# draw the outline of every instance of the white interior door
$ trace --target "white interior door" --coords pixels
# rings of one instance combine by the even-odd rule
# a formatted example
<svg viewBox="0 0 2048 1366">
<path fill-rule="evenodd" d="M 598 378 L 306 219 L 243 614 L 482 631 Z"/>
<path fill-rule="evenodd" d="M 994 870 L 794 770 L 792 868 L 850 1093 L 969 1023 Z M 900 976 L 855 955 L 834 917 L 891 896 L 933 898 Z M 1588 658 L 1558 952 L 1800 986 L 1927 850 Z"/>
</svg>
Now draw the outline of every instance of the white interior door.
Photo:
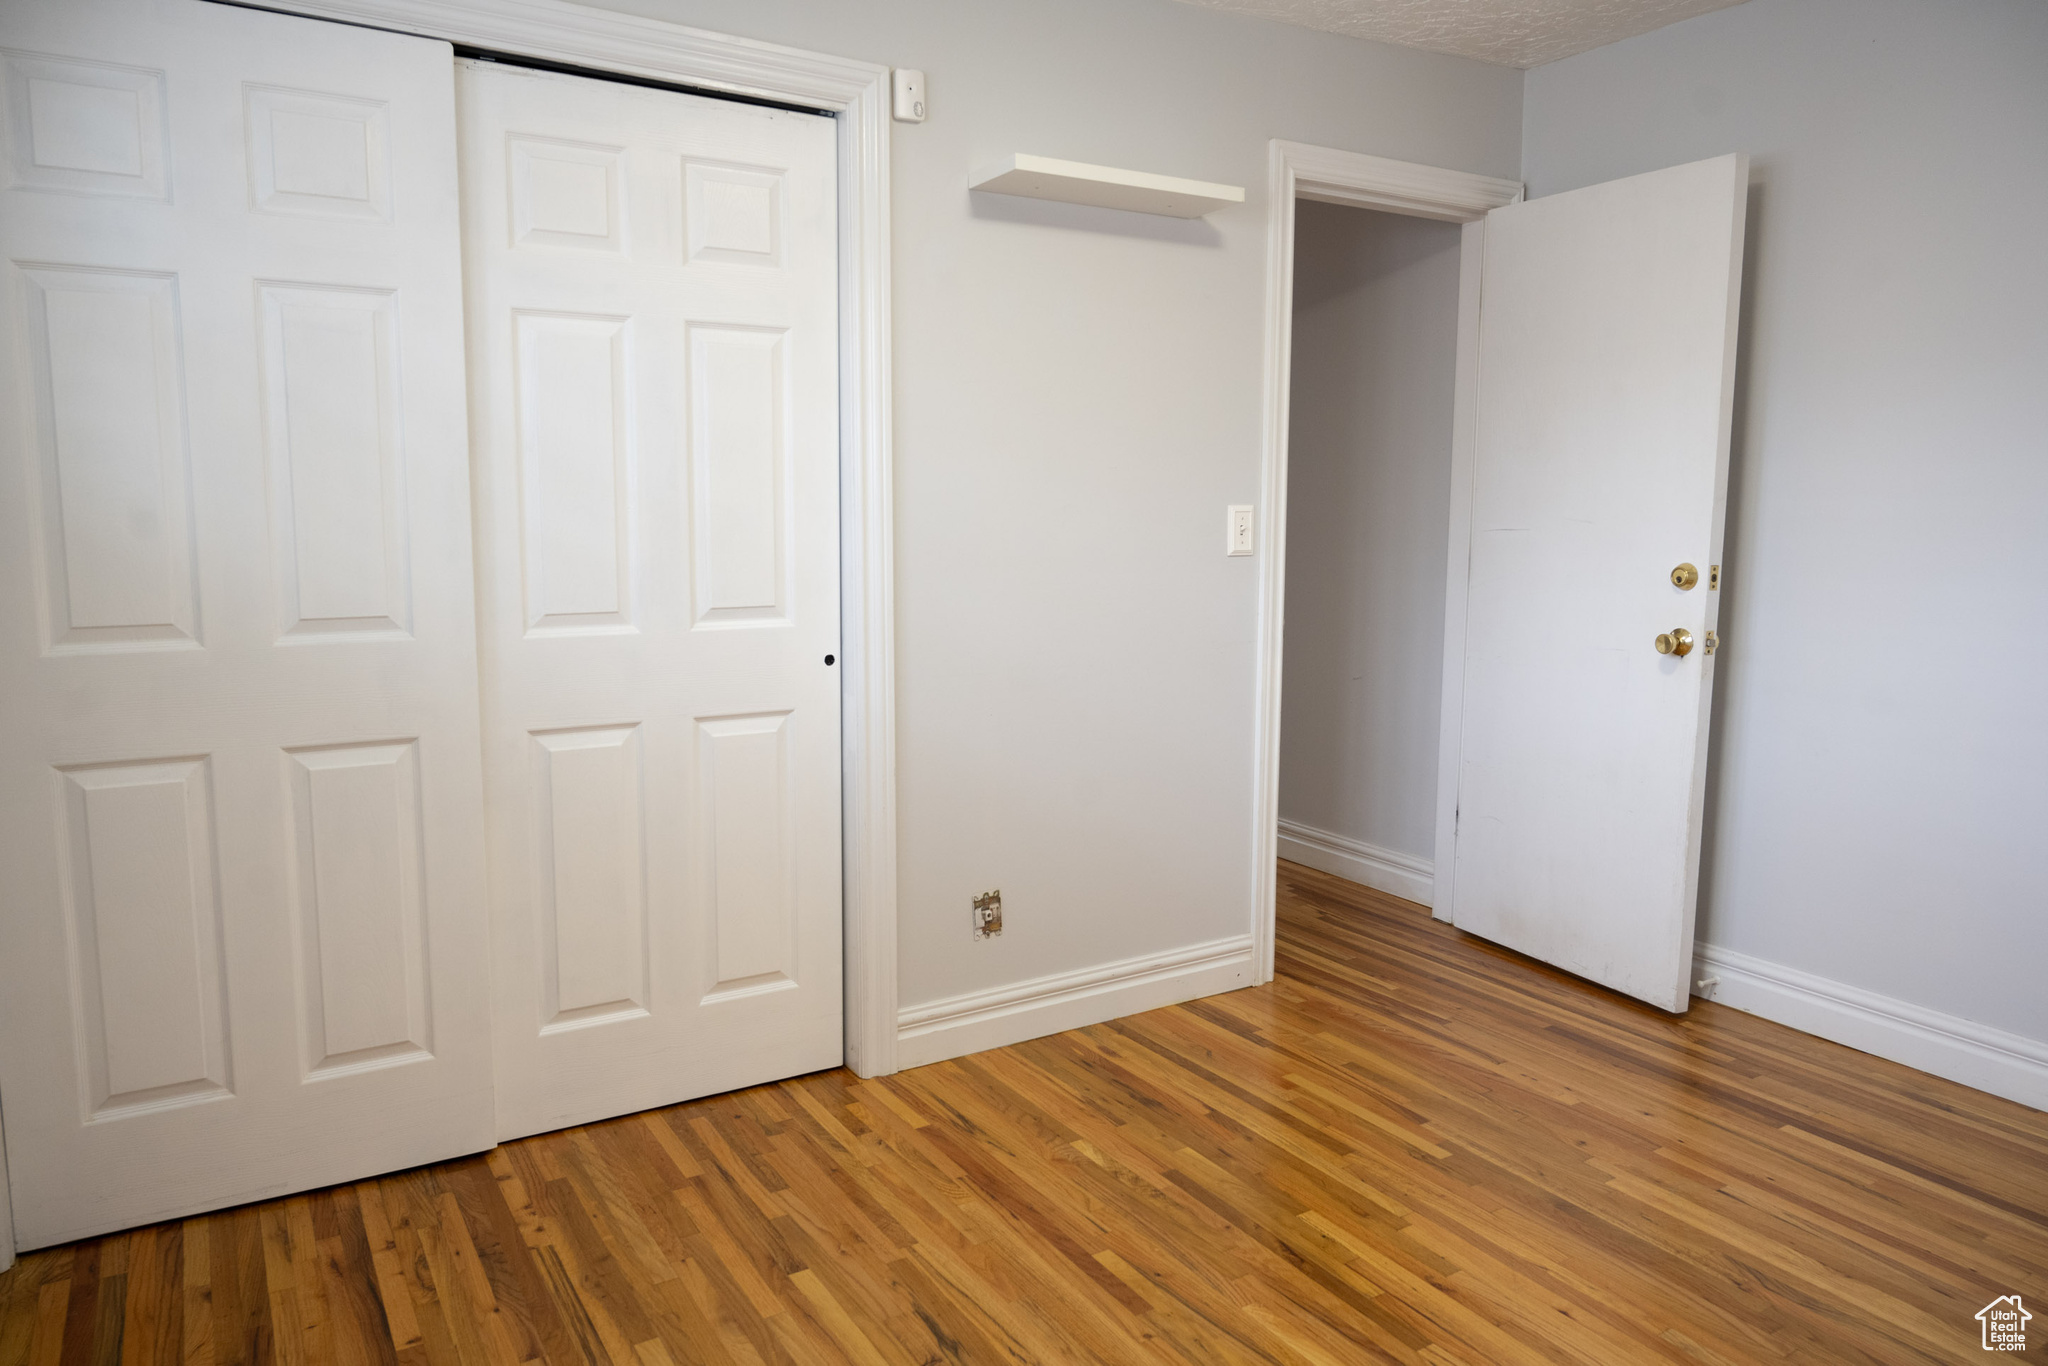
<svg viewBox="0 0 2048 1366">
<path fill-rule="evenodd" d="M 842 1059 L 838 612 L 835 128 L 830 118 L 480 62 L 458 64 L 472 372 L 486 765 L 493 885 L 499 1135 L 508 1138 L 835 1065 Z"/>
<path fill-rule="evenodd" d="M 1746 158 L 1732 155 L 1496 209 L 1485 220 L 1463 702 L 1450 920 L 1461 928 L 1677 1012 L 1688 1002 L 1718 595 L 1709 573 L 1720 562 L 1747 172 Z M 1688 654 L 1659 654 L 1655 638 L 1684 629 L 1694 642 Z M 1697 567 L 1698 584 L 1685 590 L 1671 576 L 1682 563 Z"/>
<path fill-rule="evenodd" d="M 0 692 L 0 1080 L 17 1232 L 27 1247 L 473 1151 L 492 1142 L 483 845 L 466 450 L 452 55 L 446 44 L 187 0 L 53 0 L 7 6 L 0 20 L 7 162 L 0 218 L 7 318 L 0 332 Z"/>
</svg>

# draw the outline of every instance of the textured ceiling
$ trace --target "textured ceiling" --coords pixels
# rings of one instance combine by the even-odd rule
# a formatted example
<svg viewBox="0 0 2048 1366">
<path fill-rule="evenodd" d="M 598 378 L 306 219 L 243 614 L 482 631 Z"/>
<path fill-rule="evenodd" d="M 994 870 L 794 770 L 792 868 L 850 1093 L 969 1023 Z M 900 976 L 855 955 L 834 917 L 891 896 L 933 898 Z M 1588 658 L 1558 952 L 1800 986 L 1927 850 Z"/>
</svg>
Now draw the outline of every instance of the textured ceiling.
<svg viewBox="0 0 2048 1366">
<path fill-rule="evenodd" d="M 1189 3 L 1332 32 L 1457 55 L 1519 68 L 1536 66 L 1697 15 L 1737 4 L 1743 0 L 1184 0 Z"/>
</svg>

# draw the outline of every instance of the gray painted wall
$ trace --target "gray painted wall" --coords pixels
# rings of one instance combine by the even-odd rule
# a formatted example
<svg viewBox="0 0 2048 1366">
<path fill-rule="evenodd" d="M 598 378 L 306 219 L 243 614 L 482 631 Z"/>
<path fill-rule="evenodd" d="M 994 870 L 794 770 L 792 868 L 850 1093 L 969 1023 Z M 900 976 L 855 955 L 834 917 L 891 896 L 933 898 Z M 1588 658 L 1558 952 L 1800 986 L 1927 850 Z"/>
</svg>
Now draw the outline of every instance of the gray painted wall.
<svg viewBox="0 0 2048 1366">
<path fill-rule="evenodd" d="M 1290 430 L 1285 642 L 1280 810 L 1282 818 L 1427 860 L 1433 855 L 1461 229 L 1452 224 L 1305 201 L 1297 209 Z"/>
<path fill-rule="evenodd" d="M 1700 931 L 1705 941 L 2036 1039 L 2048 1039 L 2048 686 L 2048 117 L 2048 5 L 2025 0 L 1757 0 L 1529 72 L 1523 172 L 1535 196 L 1738 149 L 1755 157 L 1715 731 Z"/>
<path fill-rule="evenodd" d="M 901 1001 L 908 1005 L 1247 932 L 1250 918 L 1255 561 L 1223 557 L 1225 505 L 1257 501 L 1266 253 L 1264 187 L 1267 140 L 1281 137 L 1509 177 L 1518 166 L 1521 72 L 1155 0 L 608 0 L 613 6 L 696 26 L 928 71 L 931 120 L 893 128 Z M 977 159 L 1017 150 L 1248 186 L 1247 204 L 1196 223 L 981 195 L 964 188 Z M 978 943 L 970 935 L 970 898 L 993 886 L 1004 891 L 1006 933 Z"/>
</svg>

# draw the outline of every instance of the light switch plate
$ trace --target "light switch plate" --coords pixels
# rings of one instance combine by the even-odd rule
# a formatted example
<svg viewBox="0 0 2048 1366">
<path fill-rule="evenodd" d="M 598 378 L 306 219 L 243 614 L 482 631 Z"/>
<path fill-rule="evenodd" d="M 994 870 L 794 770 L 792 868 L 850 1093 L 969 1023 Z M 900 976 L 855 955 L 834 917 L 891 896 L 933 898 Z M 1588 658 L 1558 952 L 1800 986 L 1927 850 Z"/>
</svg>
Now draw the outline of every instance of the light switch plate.
<svg viewBox="0 0 2048 1366">
<path fill-rule="evenodd" d="M 893 118 L 898 121 L 921 123 L 926 119 L 926 79 L 924 71 L 898 68 L 893 71 L 892 84 Z"/>
<path fill-rule="evenodd" d="M 1251 556 L 1254 552 L 1254 526 L 1252 505 L 1229 505 L 1227 509 L 1227 524 L 1226 555 L 1231 556 Z"/>
</svg>

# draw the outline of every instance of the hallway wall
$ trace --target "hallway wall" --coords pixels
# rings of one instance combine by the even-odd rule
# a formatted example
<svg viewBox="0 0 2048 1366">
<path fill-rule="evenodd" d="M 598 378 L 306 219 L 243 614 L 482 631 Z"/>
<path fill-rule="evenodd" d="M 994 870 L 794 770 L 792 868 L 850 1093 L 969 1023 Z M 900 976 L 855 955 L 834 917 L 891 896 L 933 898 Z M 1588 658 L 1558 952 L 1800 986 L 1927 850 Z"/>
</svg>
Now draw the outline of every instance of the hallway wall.
<svg viewBox="0 0 2048 1366">
<path fill-rule="evenodd" d="M 1302 200 L 1297 207 L 1289 451 L 1286 605 L 1280 805 L 1281 820 L 1424 862 L 1433 858 L 1461 229 L 1453 224 Z"/>
</svg>

